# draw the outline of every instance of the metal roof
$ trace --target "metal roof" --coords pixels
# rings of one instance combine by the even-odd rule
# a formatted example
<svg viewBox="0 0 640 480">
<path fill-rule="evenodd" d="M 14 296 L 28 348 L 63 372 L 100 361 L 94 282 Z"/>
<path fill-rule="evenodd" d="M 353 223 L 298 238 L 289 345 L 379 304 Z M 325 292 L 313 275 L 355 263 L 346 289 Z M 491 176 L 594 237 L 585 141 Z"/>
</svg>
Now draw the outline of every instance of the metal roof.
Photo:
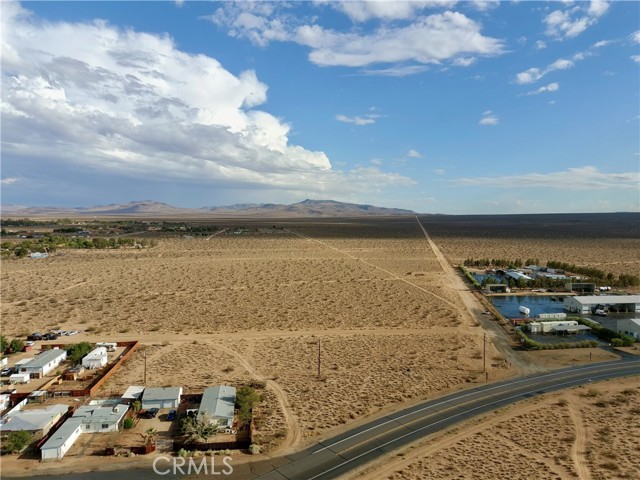
<svg viewBox="0 0 640 480">
<path fill-rule="evenodd" d="M 97 347 L 86 355 L 82 360 L 83 362 L 86 360 L 99 360 L 103 357 L 107 357 L 107 351 L 106 347 Z"/>
<path fill-rule="evenodd" d="M 35 431 L 42 430 L 53 421 L 60 416 L 65 414 L 68 410 L 68 406 L 56 404 L 42 408 L 25 410 L 20 410 L 14 413 L 9 413 L 3 417 L 0 427 L 0 431 L 17 431 L 21 430 L 30 431 Z"/>
<path fill-rule="evenodd" d="M 199 415 L 205 414 L 212 418 L 222 418 L 233 419 L 234 415 L 236 392 L 236 387 L 220 385 L 220 386 L 205 388 L 199 410 Z"/>
<path fill-rule="evenodd" d="M 101 424 L 106 423 L 118 423 L 126 413 L 129 407 L 128 405 L 119 404 L 115 406 L 99 406 L 89 405 L 80 407 L 74 412 L 73 417 L 76 418 L 82 418 L 82 423 L 86 424 L 89 423 L 97 423 Z"/>
<path fill-rule="evenodd" d="M 587 326 L 583 325 L 561 325 L 563 326 L 558 326 L 552 327 L 552 330 L 557 331 L 578 331 L 591 330 L 591 328 Z"/>
<path fill-rule="evenodd" d="M 82 423 L 82 418 L 76 417 L 71 417 L 65 421 L 61 427 L 49 438 L 41 448 L 42 449 L 60 448 L 75 432 Z"/>
<path fill-rule="evenodd" d="M 142 398 L 143 401 L 174 400 L 179 400 L 182 393 L 182 387 L 146 387 L 144 391 Z"/>
<path fill-rule="evenodd" d="M 579 296 L 565 297 L 565 301 L 569 299 L 573 299 L 581 304 L 619 304 L 640 303 L 640 295 L 599 295 L 595 296 Z"/>
<path fill-rule="evenodd" d="M 142 386 L 129 386 L 121 398 L 124 399 L 139 399 L 146 387 Z"/>
<path fill-rule="evenodd" d="M 36 356 L 29 362 L 25 364 L 21 365 L 21 368 L 40 368 L 46 366 L 50 362 L 56 359 L 62 355 L 65 359 L 67 354 L 66 350 L 56 348 L 54 349 L 46 350 Z"/>
</svg>

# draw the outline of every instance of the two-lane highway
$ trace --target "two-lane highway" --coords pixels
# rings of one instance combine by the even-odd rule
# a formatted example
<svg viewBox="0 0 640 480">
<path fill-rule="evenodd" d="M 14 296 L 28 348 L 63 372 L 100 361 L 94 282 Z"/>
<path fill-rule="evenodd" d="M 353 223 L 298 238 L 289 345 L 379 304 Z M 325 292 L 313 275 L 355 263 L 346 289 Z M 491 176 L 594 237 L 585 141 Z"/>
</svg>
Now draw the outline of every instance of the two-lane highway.
<svg viewBox="0 0 640 480">
<path fill-rule="evenodd" d="M 255 470 L 250 477 L 250 472 L 237 472 L 244 478 L 258 478 L 262 480 L 323 480 L 335 478 L 368 463 L 385 454 L 459 422 L 510 404 L 545 393 L 589 383 L 593 381 L 640 374 L 640 358 L 632 358 L 627 360 L 569 368 L 539 375 L 486 385 L 448 395 L 381 418 L 343 434 L 327 440 L 305 450 L 278 460 L 270 472 L 265 464 Z"/>
</svg>

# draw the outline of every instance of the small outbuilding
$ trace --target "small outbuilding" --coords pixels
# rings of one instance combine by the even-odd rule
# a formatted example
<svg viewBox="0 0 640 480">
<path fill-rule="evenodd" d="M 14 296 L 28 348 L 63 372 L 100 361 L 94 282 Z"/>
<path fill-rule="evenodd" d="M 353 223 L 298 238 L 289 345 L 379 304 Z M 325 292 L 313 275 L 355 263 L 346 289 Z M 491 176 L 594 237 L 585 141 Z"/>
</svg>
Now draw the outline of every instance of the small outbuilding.
<svg viewBox="0 0 640 480">
<path fill-rule="evenodd" d="M 10 384 L 25 384 L 30 382 L 30 374 L 28 373 L 17 373 L 10 375 L 9 380 Z"/>
<path fill-rule="evenodd" d="M 635 318 L 633 319 L 622 319 L 618 320 L 616 326 L 618 332 L 627 335 L 631 336 L 637 340 L 635 341 L 640 341 L 640 319 Z"/>
<path fill-rule="evenodd" d="M 82 360 L 82 366 L 87 369 L 91 370 L 101 368 L 107 364 L 108 359 L 107 348 L 102 346 L 96 348 L 87 354 Z"/>
<path fill-rule="evenodd" d="M 142 408 L 145 409 L 156 408 L 160 409 L 165 408 L 178 408 L 183 391 L 182 387 L 148 387 L 144 389 L 142 397 Z"/>
</svg>

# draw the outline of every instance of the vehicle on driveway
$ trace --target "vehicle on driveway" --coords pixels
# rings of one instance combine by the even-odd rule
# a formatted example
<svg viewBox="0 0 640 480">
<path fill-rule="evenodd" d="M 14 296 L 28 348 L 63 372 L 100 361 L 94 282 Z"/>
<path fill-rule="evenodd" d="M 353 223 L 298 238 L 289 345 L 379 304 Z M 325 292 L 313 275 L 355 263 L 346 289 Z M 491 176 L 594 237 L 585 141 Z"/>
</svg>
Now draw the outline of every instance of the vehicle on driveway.
<svg viewBox="0 0 640 480">
<path fill-rule="evenodd" d="M 177 413 L 175 409 L 173 409 L 169 411 L 166 418 L 167 421 L 171 421 L 175 420 L 176 416 Z"/>
<path fill-rule="evenodd" d="M 8 376 L 12 374 L 13 370 L 12 368 L 5 368 L 0 372 L 0 376 Z"/>
<path fill-rule="evenodd" d="M 159 409 L 157 408 L 149 408 L 145 413 L 145 417 L 150 419 L 156 417 L 159 411 Z"/>
</svg>

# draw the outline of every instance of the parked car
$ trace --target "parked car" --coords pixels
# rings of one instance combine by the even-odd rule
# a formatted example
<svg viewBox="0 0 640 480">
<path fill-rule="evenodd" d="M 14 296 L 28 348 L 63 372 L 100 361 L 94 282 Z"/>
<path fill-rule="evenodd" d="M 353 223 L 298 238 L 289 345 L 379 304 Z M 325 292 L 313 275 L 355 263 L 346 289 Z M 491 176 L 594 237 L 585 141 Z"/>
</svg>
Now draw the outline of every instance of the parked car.
<svg viewBox="0 0 640 480">
<path fill-rule="evenodd" d="M 159 409 L 157 408 L 151 408 L 147 410 L 146 415 L 147 418 L 155 418 L 157 415 L 159 411 Z"/>
<path fill-rule="evenodd" d="M 169 411 L 166 418 L 167 421 L 171 421 L 175 420 L 177 413 L 175 409 L 173 409 Z"/>
<path fill-rule="evenodd" d="M 28 347 L 30 347 L 34 345 L 34 342 L 32 341 L 26 341 L 24 345 Z"/>
<path fill-rule="evenodd" d="M 44 340 L 56 340 L 58 337 L 58 335 L 54 333 L 51 332 L 46 334 L 43 337 Z"/>
<path fill-rule="evenodd" d="M 74 335 L 79 333 L 79 331 L 75 330 L 71 330 L 73 331 L 69 331 L 68 330 L 67 335 Z"/>
<path fill-rule="evenodd" d="M 27 337 L 27 340 L 32 341 L 36 341 L 41 340 L 43 339 L 43 335 L 40 333 L 33 333 Z"/>
<path fill-rule="evenodd" d="M 12 374 L 13 370 L 12 368 L 5 368 L 0 372 L 0 376 L 9 376 Z"/>
</svg>

